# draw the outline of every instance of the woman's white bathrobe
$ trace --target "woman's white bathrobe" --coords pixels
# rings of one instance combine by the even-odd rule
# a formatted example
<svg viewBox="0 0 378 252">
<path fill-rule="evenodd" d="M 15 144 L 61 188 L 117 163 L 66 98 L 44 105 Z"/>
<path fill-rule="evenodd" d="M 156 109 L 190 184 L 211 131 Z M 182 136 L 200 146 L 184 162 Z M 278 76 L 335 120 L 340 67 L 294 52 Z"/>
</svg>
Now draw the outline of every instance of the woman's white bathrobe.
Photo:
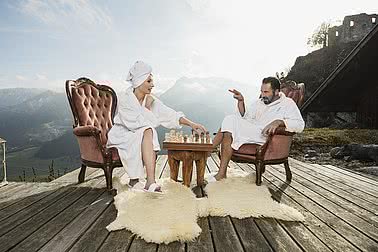
<svg viewBox="0 0 378 252">
<path fill-rule="evenodd" d="M 231 145 L 234 150 L 238 150 L 241 145 L 247 143 L 252 143 L 261 144 L 265 143 L 267 137 L 262 134 L 262 130 L 270 123 L 275 120 L 283 120 L 287 131 L 294 132 L 301 132 L 304 128 L 304 121 L 298 108 L 294 101 L 290 98 L 286 97 L 284 93 L 280 92 L 280 98 L 270 104 L 266 104 L 260 99 L 253 103 L 246 110 L 244 117 L 240 115 L 239 111 L 233 115 L 226 116 L 222 122 L 221 131 L 224 132 L 228 132 L 232 133 L 233 141 Z"/>
<path fill-rule="evenodd" d="M 160 147 L 157 134 L 155 128 L 161 125 L 167 128 L 180 128 L 179 119 L 185 115 L 181 112 L 177 112 L 166 106 L 159 100 L 155 97 L 150 111 L 145 106 L 145 99 L 142 105 L 139 102 L 133 92 L 133 86 L 118 94 L 118 100 L 117 111 L 114 120 L 114 124 L 108 134 L 108 138 L 107 147 L 117 147 L 122 163 L 131 179 L 140 178 L 144 178 L 144 168 L 142 159 L 141 148 L 143 134 L 146 129 L 151 128 L 153 132 L 153 147 L 155 151 L 159 151 Z"/>
</svg>

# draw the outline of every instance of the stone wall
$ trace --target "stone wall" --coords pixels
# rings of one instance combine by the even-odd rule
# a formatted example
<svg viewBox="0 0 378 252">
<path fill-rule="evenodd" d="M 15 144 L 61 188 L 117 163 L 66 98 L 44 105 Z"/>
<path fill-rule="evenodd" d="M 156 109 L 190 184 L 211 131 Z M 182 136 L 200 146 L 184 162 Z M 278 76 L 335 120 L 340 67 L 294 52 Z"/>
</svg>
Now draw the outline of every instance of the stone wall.
<svg viewBox="0 0 378 252">
<path fill-rule="evenodd" d="M 362 14 L 346 16 L 344 17 L 343 24 L 339 26 L 335 26 L 330 28 L 328 34 L 328 46 L 333 46 L 342 43 L 346 43 L 354 41 L 358 41 L 362 39 L 378 22 L 378 14 L 373 14 L 369 15 L 363 12 Z"/>
</svg>

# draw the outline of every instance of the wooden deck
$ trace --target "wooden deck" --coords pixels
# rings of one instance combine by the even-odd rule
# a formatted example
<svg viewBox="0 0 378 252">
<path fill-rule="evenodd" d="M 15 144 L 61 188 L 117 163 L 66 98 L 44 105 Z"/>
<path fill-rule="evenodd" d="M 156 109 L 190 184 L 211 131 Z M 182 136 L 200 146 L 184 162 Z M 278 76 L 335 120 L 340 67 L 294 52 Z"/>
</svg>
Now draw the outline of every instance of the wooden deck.
<svg viewBox="0 0 378 252">
<path fill-rule="evenodd" d="M 166 245 L 148 243 L 125 230 L 110 233 L 104 228 L 116 218 L 116 211 L 110 194 L 105 191 L 105 180 L 101 170 L 91 169 L 87 172 L 86 183 L 76 185 L 78 170 L 49 183 L 14 183 L 0 189 L 0 251 L 179 251 L 343 251 L 378 251 L 378 178 L 362 174 L 356 173 L 332 166 L 308 164 L 291 159 L 290 164 L 294 179 L 289 186 L 285 181 L 284 167 L 275 165 L 268 167 L 263 177 L 265 182 L 276 199 L 296 208 L 303 213 L 306 219 L 305 223 L 288 222 L 272 219 L 261 219 L 249 218 L 240 220 L 228 217 L 211 217 L 198 219 L 203 232 L 196 241 L 183 244 L 176 242 Z M 166 156 L 159 156 L 157 173 L 158 177 L 169 177 L 169 169 Z M 207 172 L 218 170 L 219 160 L 214 154 L 207 162 Z M 230 166 L 249 171 L 255 167 L 245 164 L 230 163 Z M 195 193 L 201 195 L 201 188 L 196 188 Z M 122 173 L 119 168 L 116 173 Z"/>
</svg>

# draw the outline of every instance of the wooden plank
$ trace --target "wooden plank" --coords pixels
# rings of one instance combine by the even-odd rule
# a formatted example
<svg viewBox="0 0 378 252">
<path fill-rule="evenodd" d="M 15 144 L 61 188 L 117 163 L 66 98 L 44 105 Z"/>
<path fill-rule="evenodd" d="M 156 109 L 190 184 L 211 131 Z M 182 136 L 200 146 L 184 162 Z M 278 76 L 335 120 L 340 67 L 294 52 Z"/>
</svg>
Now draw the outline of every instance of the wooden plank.
<svg viewBox="0 0 378 252">
<path fill-rule="evenodd" d="M 307 225 L 299 222 L 289 222 L 280 220 L 276 220 L 282 227 L 299 246 L 306 251 L 331 251 L 311 230 L 307 228 Z M 278 187 L 275 191 L 274 189 L 270 189 L 273 198 L 281 203 L 282 193 L 289 185 L 285 183 Z M 251 172 L 255 169 L 254 165 L 240 164 L 230 161 L 229 166 L 236 169 L 239 168 L 247 172 Z M 216 162 L 220 162 L 218 156 L 214 155 L 213 154 L 213 158 Z M 282 192 L 277 194 L 277 191 Z M 318 224 L 317 227 L 322 226 Z M 334 234 L 331 233 L 332 238 Z"/>
<path fill-rule="evenodd" d="M 350 242 L 363 251 L 367 251 L 376 244 L 373 240 L 364 234 L 358 231 L 355 227 L 350 225 L 342 219 L 337 217 L 336 213 L 331 212 L 311 199 L 311 196 L 305 195 L 311 193 L 304 188 L 302 189 L 306 190 L 306 194 L 300 192 L 299 190 L 295 189 L 291 186 L 290 186 L 284 191 L 302 205 L 309 211 L 313 213 L 320 219 L 339 233 L 344 237 Z M 272 174 L 270 171 L 272 169 L 267 169 L 265 173 L 265 177 L 270 179 L 271 181 L 273 177 L 276 177 L 279 181 L 284 182 L 285 179 L 280 179 Z M 368 224 L 362 227 L 370 232 L 371 232 L 372 226 Z M 291 181 L 291 185 L 295 184 L 295 181 Z M 340 214 L 344 214 L 337 210 L 335 211 Z M 349 215 L 348 217 L 349 221 L 351 218 Z"/>
<path fill-rule="evenodd" d="M 353 170 L 349 170 L 345 168 L 341 167 L 337 167 L 332 165 L 322 165 L 325 167 L 336 171 L 343 174 L 358 178 L 359 179 L 371 184 L 378 186 L 378 177 L 373 175 L 368 174 L 361 172 Z"/>
<path fill-rule="evenodd" d="M 342 252 L 347 251 L 360 251 L 342 236 L 323 221 L 317 216 L 308 209 L 300 204 L 296 199 L 296 198 L 287 194 L 286 191 L 288 187 L 287 184 L 270 175 L 264 175 L 264 183 L 268 185 L 268 187 L 281 192 L 280 198 L 280 202 L 284 203 L 297 209 L 304 215 L 305 219 L 305 227 L 312 233 L 328 247 L 333 251 L 338 251 Z M 236 164 L 245 170 L 254 169 L 247 164 Z M 296 240 L 301 240 L 297 237 L 292 237 Z"/>
<path fill-rule="evenodd" d="M 273 251 L 271 247 L 260 230 L 255 223 L 253 218 L 247 218 L 243 219 L 231 218 L 232 221 L 234 225 L 236 231 L 245 250 L 246 251 Z"/>
<path fill-rule="evenodd" d="M 329 176 L 335 176 L 339 179 L 344 179 L 351 182 L 356 185 L 360 185 L 364 187 L 372 190 L 372 192 L 378 192 L 378 184 L 376 184 L 376 181 L 372 180 L 360 175 L 349 172 L 338 172 L 341 171 L 339 170 L 344 171 L 336 167 L 334 168 L 329 168 L 329 166 L 318 164 L 313 164 L 313 166 L 317 168 L 316 169 L 320 170 L 325 174 Z M 299 161 L 295 160 L 294 162 L 298 163 Z M 335 166 L 330 166 L 333 167 Z"/>
<path fill-rule="evenodd" d="M 350 197 L 356 197 L 360 199 L 361 201 L 365 201 L 368 203 L 364 204 L 362 204 L 370 209 L 370 207 L 374 208 L 378 205 L 376 197 L 373 196 L 369 194 L 365 194 L 365 193 L 355 188 L 349 186 L 348 184 L 344 183 L 340 183 L 336 181 L 332 178 L 323 174 L 312 166 L 310 165 L 303 165 L 298 163 L 298 164 L 294 162 L 294 166 L 291 162 L 289 167 L 293 166 L 293 168 L 309 175 L 316 178 L 317 183 L 323 183 L 327 184 L 333 188 L 337 188 L 336 189 L 332 189 L 339 192 L 343 192 L 344 196 L 345 194 L 349 194 L 353 195 Z"/>
<path fill-rule="evenodd" d="M 6 203 L 13 200 L 13 201 L 23 196 L 23 193 L 30 191 L 31 188 L 33 188 L 33 183 L 23 183 L 22 185 L 12 188 L 8 191 L 2 195 L 0 195 L 0 203 L 1 201 L 0 209 L 4 208 L 5 204 Z"/>
<path fill-rule="evenodd" d="M 151 251 L 156 252 L 158 247 L 159 246 L 155 243 L 148 243 L 144 240 L 140 238 L 135 238 L 132 242 L 128 251 L 131 252 L 139 252 L 141 251 L 146 252 Z"/>
<path fill-rule="evenodd" d="M 91 186 L 101 183 L 102 178 L 98 178 L 89 181 L 84 184 L 80 184 L 75 187 L 70 186 L 64 187 L 60 189 L 55 193 L 35 203 L 29 207 L 10 217 L 0 222 L 1 227 L 0 232 L 0 236 L 4 234 L 10 230 L 16 227 L 20 224 L 26 221 L 30 218 L 34 216 L 43 210 L 51 206 L 55 202 L 59 200 L 63 197 L 67 197 L 68 196 L 79 188 L 86 187 L 86 190 L 89 190 Z M 58 188 L 59 185 L 52 185 L 52 188 Z"/>
<path fill-rule="evenodd" d="M 308 229 L 306 224 L 299 222 L 292 222 L 277 220 L 277 221 L 285 230 L 296 242 L 302 248 L 306 251 L 331 251 L 321 240 Z M 276 201 L 281 202 L 282 198 L 283 191 L 290 185 L 288 184 L 284 183 L 280 186 L 275 189 L 267 187 L 272 194 L 272 196 Z M 238 166 L 245 171 L 250 172 L 254 170 L 247 165 L 243 165 L 243 167 Z M 234 162 L 231 161 L 230 166 L 236 168 L 238 165 Z"/>
<path fill-rule="evenodd" d="M 198 219 L 198 224 L 202 230 L 201 234 L 192 242 L 187 242 L 187 252 L 191 252 L 214 251 L 214 247 L 212 239 L 212 232 L 210 229 L 209 221 L 207 217 L 203 217 Z"/>
<path fill-rule="evenodd" d="M 286 229 L 285 229 L 278 225 L 278 223 L 282 223 L 282 221 L 278 221 L 277 223 L 278 227 L 273 227 L 278 230 L 279 237 L 275 238 L 280 240 L 269 241 L 275 250 L 281 248 L 276 244 L 284 243 L 284 248 L 290 251 L 291 247 L 295 245 L 295 249 L 298 249 L 296 242 L 302 245 L 305 248 L 309 251 L 319 251 L 318 248 L 326 248 L 322 251 L 327 251 L 327 247 L 315 236 L 303 225 L 299 225 L 300 234 L 297 238 L 295 243 L 287 233 Z M 232 161 L 231 160 L 228 167 L 236 169 L 241 169 L 250 173 L 252 170 L 249 166 L 248 168 L 243 168 L 239 166 Z M 215 164 L 219 164 L 220 161 L 218 155 L 211 155 L 212 159 Z M 259 223 L 267 229 L 272 229 L 272 227 L 270 226 L 265 227 L 266 223 Z M 270 247 L 261 247 L 261 249 L 267 250 L 271 249 Z M 241 239 L 241 241 L 248 240 L 249 239 Z M 308 242 L 310 238 L 312 242 Z M 260 236 L 262 236 L 261 233 L 260 231 Z M 251 246 L 248 244 L 247 242 L 248 246 Z M 263 246 L 263 244 L 260 245 Z"/>
<path fill-rule="evenodd" d="M 12 248 L 31 234 L 41 227 L 51 219 L 57 215 L 63 210 L 71 205 L 77 200 L 90 190 L 89 188 L 78 188 L 59 200 L 59 204 L 55 204 L 51 205 L 26 221 L 21 224 L 0 237 L 0 243 L 3 245 L 0 247 L 0 251 L 6 251 Z"/>
<path fill-rule="evenodd" d="M 92 189 L 80 198 L 76 200 L 69 206 L 61 211 L 56 211 L 59 213 L 51 219 L 46 223 L 42 227 L 31 234 L 29 236 L 11 249 L 14 251 L 20 252 L 25 251 L 35 251 L 40 249 L 65 227 L 69 223 L 74 219 L 87 208 L 89 204 L 90 204 L 101 195 L 104 193 L 105 189 Z M 53 246 L 55 251 L 64 251 L 64 244 L 58 243 L 56 247 Z M 51 249 L 51 245 L 47 248 Z M 62 245 L 62 248 L 58 247 Z M 64 237 L 60 237 L 61 239 Z"/>
<path fill-rule="evenodd" d="M 5 195 L 9 195 L 9 190 L 12 190 L 10 189 L 18 187 L 25 183 L 11 182 L 9 182 L 9 184 L 5 186 L 0 187 L 0 196 L 3 196 L 5 193 Z"/>
<path fill-rule="evenodd" d="M 105 227 L 110 224 L 116 218 L 117 212 L 116 208 L 112 203 L 100 216 L 92 225 L 80 238 L 73 246 L 69 251 L 72 252 L 93 251 L 97 251 L 103 243 L 110 233 Z M 112 251 L 111 249 L 107 251 Z"/>
<path fill-rule="evenodd" d="M 290 251 L 288 252 L 297 251 L 302 251 L 301 249 L 291 238 L 285 231 L 278 223 L 275 219 L 267 218 L 257 218 L 259 219 L 255 219 L 255 222 L 268 241 L 273 250 L 278 251 Z"/>
<path fill-rule="evenodd" d="M 0 236 L 1 236 L 8 232 L 12 229 L 25 222 L 29 219 L 36 215 L 40 212 L 54 204 L 59 201 L 64 197 L 68 197 L 77 189 L 69 187 L 65 187 L 57 190 L 53 193 L 39 201 L 28 207 L 14 214 L 10 217 L 2 220 L 0 223 L 1 228 L 0 231 Z"/>
<path fill-rule="evenodd" d="M 127 251 L 135 236 L 135 235 L 131 233 L 131 232 L 124 229 L 125 230 L 120 230 L 111 232 L 106 239 L 98 251 L 99 252 L 122 252 Z"/>
<path fill-rule="evenodd" d="M 207 163 L 208 168 L 210 173 L 214 173 L 218 172 L 219 168 L 219 162 L 217 162 L 211 157 L 213 156 L 212 154 L 210 158 L 208 158 Z"/>
<path fill-rule="evenodd" d="M 162 168 L 159 178 L 160 179 L 169 178 L 170 176 L 170 168 L 168 162 L 168 157 L 167 155 L 163 155 L 166 157 L 167 161 L 165 163 L 164 168 Z"/>
<path fill-rule="evenodd" d="M 348 231 L 353 232 L 360 233 L 354 230 L 358 230 L 366 235 L 366 236 L 360 236 L 360 239 L 369 242 L 370 239 L 366 239 L 368 235 L 373 240 L 378 241 L 378 228 L 374 226 L 369 222 L 347 211 L 343 208 L 342 204 L 339 205 L 317 193 L 295 181 L 291 181 L 291 186 L 288 191 L 292 188 L 301 194 L 301 195 L 305 196 L 315 203 L 328 211 L 334 215 L 332 217 L 330 214 L 330 219 L 335 219 L 334 216 L 339 217 L 339 219 L 336 219 L 339 223 L 346 227 L 348 226 L 343 223 L 349 224 Z M 267 169 L 269 173 L 276 177 L 284 182 L 286 178 L 285 175 L 280 173 L 274 169 Z M 349 237 L 354 238 L 360 234 Z M 349 228 L 353 227 L 354 229 Z"/>
<path fill-rule="evenodd" d="M 244 251 L 243 247 L 240 241 L 229 217 L 209 217 L 210 223 L 210 227 L 212 231 L 215 249 L 216 252 L 225 251 L 225 252 L 232 251 Z"/>
<path fill-rule="evenodd" d="M 365 182 L 353 177 L 343 174 L 336 172 L 321 165 L 315 164 L 311 164 L 312 169 L 317 172 L 332 179 L 333 179 L 333 183 L 340 183 L 348 185 L 348 186 L 369 194 L 374 197 L 378 200 L 378 187 Z M 310 165 L 302 163 L 300 165 L 308 167 Z M 298 161 L 292 159 L 292 162 L 299 164 Z"/>
<path fill-rule="evenodd" d="M 67 251 L 75 242 L 103 212 L 109 205 L 113 200 L 112 195 L 107 192 L 105 192 L 98 198 L 89 205 L 85 205 L 85 210 L 79 214 L 76 218 L 71 221 L 67 218 L 63 218 L 61 213 L 59 217 L 61 223 L 70 223 L 57 234 L 46 244 L 38 251 L 44 251 L 48 252 L 53 251 Z M 70 209 L 66 209 L 65 212 L 70 212 L 69 214 L 74 216 L 76 213 Z M 85 196 L 88 197 L 89 193 Z M 50 229 L 49 233 L 52 233 Z M 46 226 L 43 228 L 46 229 Z"/>
<path fill-rule="evenodd" d="M 308 173 L 305 173 L 295 168 L 295 165 L 292 165 L 291 168 L 292 172 L 296 177 L 295 181 L 308 188 L 325 198 L 333 202 L 343 208 L 378 227 L 378 216 L 374 213 L 378 213 L 378 206 L 371 204 L 368 202 L 364 201 L 357 197 L 349 194 L 333 186 L 318 180 L 316 177 L 309 176 Z M 274 165 L 273 167 L 279 172 L 284 174 L 283 166 Z M 278 166 L 281 169 L 277 169 Z"/>
<path fill-rule="evenodd" d="M 78 176 L 80 172 L 81 168 L 82 167 L 80 167 L 64 175 L 59 177 L 51 182 L 55 183 L 59 183 L 63 182 L 64 183 L 68 182 L 74 184 L 74 183 L 78 183 Z M 87 167 L 85 174 L 85 180 L 87 180 L 91 175 L 99 170 L 103 170 L 99 168 L 95 168 Z"/>
<path fill-rule="evenodd" d="M 158 247 L 157 251 L 160 252 L 185 252 L 185 243 L 181 243 L 176 241 L 168 244 L 159 244 Z"/>
<path fill-rule="evenodd" d="M 57 190 L 52 190 L 50 191 L 44 192 L 37 194 L 25 197 L 13 204 L 1 210 L 0 211 L 0 222 L 5 219 L 18 212 L 32 205 L 36 202 L 46 197 L 51 194 L 55 193 L 56 191 Z"/>
<path fill-rule="evenodd" d="M 163 176 L 164 171 L 165 173 L 165 169 L 168 169 L 169 171 L 169 165 L 167 163 L 168 159 L 167 155 L 159 155 L 161 156 L 159 160 L 159 167 L 160 165 L 159 172 L 159 176 L 157 176 L 155 177 L 161 179 Z"/>
<path fill-rule="evenodd" d="M 305 251 L 311 251 L 316 252 L 320 251 L 324 252 L 327 251 L 331 252 L 332 250 L 326 246 L 323 242 L 308 229 L 307 230 L 306 224 L 305 224 L 298 222 L 292 222 L 277 220 L 278 222 L 292 238 Z"/>
<path fill-rule="evenodd" d="M 160 175 L 161 171 L 162 167 L 163 169 L 162 165 L 164 165 L 164 159 L 163 155 L 157 155 L 156 162 L 155 175 L 155 179 L 158 179 Z"/>
</svg>

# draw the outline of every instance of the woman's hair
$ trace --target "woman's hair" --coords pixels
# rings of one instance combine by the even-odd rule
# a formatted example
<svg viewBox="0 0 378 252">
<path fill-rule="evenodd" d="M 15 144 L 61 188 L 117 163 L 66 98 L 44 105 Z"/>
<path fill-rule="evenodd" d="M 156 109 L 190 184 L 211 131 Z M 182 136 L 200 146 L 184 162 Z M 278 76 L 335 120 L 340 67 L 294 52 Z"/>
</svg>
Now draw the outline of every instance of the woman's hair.
<svg viewBox="0 0 378 252">
<path fill-rule="evenodd" d="M 271 87 L 273 91 L 277 90 L 280 91 L 280 84 L 281 84 L 279 80 L 275 77 L 267 77 L 265 78 L 264 78 L 262 82 L 263 84 L 267 84 L 270 83 L 271 85 Z"/>
</svg>

